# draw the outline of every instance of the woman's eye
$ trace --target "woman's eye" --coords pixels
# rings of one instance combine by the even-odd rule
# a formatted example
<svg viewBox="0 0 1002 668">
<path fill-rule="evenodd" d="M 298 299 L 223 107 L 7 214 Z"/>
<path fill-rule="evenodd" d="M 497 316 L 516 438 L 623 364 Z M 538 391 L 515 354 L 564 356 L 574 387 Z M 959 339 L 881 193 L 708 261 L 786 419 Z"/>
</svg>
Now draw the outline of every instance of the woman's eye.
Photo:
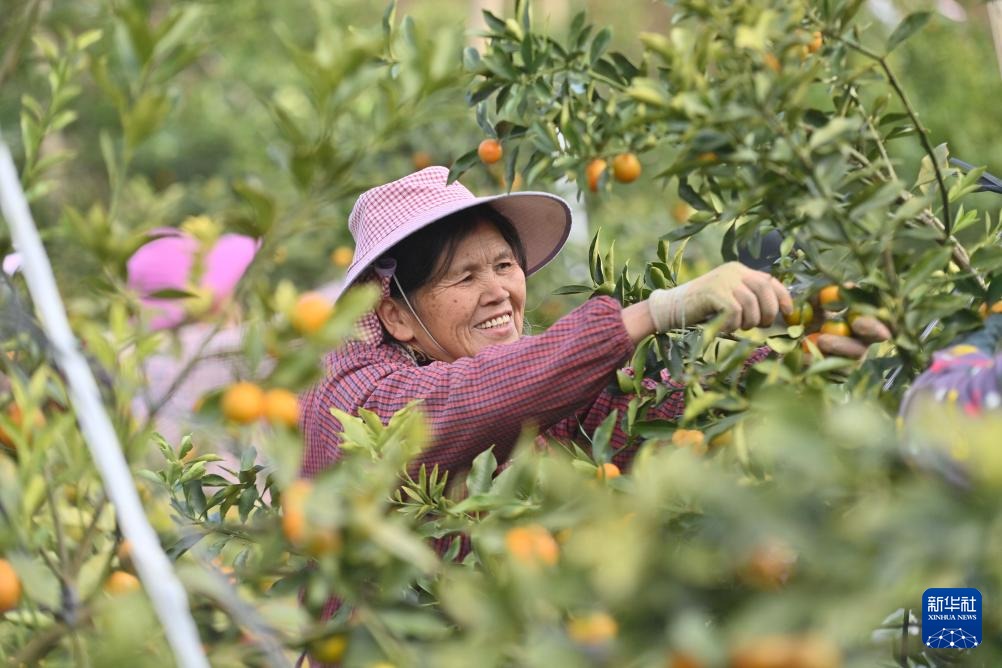
<svg viewBox="0 0 1002 668">
<path fill-rule="evenodd" d="M 506 271 L 512 268 L 513 264 L 512 262 L 508 261 L 504 262 L 502 262 L 498 264 L 498 269 L 502 271 Z"/>
<path fill-rule="evenodd" d="M 473 274 L 467 274 L 460 279 L 460 283 L 468 283 L 472 282 L 473 278 Z"/>
</svg>

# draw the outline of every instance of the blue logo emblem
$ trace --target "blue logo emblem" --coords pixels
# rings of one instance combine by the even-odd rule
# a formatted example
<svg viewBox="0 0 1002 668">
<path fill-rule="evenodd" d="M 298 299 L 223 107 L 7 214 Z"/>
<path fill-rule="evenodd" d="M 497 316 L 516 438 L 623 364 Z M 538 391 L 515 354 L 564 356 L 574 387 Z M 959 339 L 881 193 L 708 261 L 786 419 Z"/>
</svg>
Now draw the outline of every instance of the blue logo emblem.
<svg viewBox="0 0 1002 668">
<path fill-rule="evenodd" d="M 922 633 L 924 644 L 931 648 L 941 649 L 945 648 L 968 649 L 976 647 L 982 643 L 982 594 L 975 588 L 931 588 L 924 591 L 922 604 L 923 612 Z"/>
</svg>

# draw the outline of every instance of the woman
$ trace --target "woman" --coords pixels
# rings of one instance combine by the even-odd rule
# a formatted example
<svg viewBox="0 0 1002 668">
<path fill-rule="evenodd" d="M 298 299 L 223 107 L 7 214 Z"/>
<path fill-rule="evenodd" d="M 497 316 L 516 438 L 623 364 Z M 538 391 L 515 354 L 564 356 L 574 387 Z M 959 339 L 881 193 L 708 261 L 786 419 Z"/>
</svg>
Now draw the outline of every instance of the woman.
<svg viewBox="0 0 1002 668">
<path fill-rule="evenodd" d="M 519 193 L 478 199 L 458 182 L 447 185 L 448 169 L 432 167 L 363 193 L 352 212 L 348 223 L 356 242 L 355 257 L 344 282 L 345 289 L 369 279 L 380 282 L 384 297 L 363 324 L 364 336 L 327 356 L 326 379 L 303 396 L 302 425 L 306 443 L 302 473 L 311 478 L 338 460 L 341 425 L 330 413 L 332 406 L 354 415 L 363 407 L 383 419 L 418 399 L 432 429 L 432 442 L 413 463 L 414 470 L 427 463 L 455 473 L 468 468 L 477 455 L 493 444 L 499 461 L 506 460 L 525 424 L 533 424 L 546 436 L 567 439 L 589 434 L 615 409 L 624 409 L 631 398 L 607 389 L 640 340 L 650 335 L 704 322 L 721 312 L 728 313 L 724 331 L 772 324 L 778 312 L 789 313 L 794 308 L 787 289 L 772 276 L 731 262 L 675 289 L 655 291 L 646 301 L 623 308 L 611 297 L 597 297 L 584 303 L 539 336 L 522 336 L 527 277 L 557 255 L 570 230 L 569 208 L 563 200 L 545 193 Z M 627 466 L 632 454 L 618 425 L 612 437 L 615 464 Z M 653 417 L 677 419 L 683 409 L 680 392 L 661 405 Z"/>
</svg>

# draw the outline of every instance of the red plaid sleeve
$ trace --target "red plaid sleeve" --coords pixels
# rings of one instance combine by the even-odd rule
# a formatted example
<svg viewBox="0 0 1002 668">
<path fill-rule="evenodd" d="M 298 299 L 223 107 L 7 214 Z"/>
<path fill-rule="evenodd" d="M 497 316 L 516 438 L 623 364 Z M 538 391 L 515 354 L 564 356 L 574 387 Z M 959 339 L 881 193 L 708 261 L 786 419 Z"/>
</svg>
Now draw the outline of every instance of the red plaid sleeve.
<svg viewBox="0 0 1002 668">
<path fill-rule="evenodd" d="M 614 380 L 614 373 L 632 353 L 634 347 L 622 323 L 620 303 L 610 297 L 600 297 L 587 301 L 539 336 L 527 337 L 514 343 L 489 347 L 476 355 L 449 363 L 437 362 L 418 367 L 398 346 L 351 343 L 327 357 L 327 378 L 303 397 L 302 427 L 306 443 L 302 472 L 311 477 L 338 460 L 340 423 L 329 413 L 332 406 L 355 415 L 360 407 L 375 412 L 384 422 L 410 402 L 419 399 L 431 426 L 433 442 L 414 462 L 414 470 L 426 463 L 448 470 L 466 469 L 478 454 L 493 444 L 499 461 L 505 461 L 525 424 L 534 423 L 542 432 L 585 409 L 587 420 L 601 422 L 604 389 Z"/>
</svg>

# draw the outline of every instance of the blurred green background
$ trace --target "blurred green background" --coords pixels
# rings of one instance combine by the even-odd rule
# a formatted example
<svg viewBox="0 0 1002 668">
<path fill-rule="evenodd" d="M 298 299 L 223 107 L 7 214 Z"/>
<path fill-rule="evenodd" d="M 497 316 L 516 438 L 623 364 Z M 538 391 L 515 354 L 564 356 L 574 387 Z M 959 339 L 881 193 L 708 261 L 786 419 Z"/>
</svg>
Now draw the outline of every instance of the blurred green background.
<svg viewBox="0 0 1002 668">
<path fill-rule="evenodd" d="M 363 189 L 399 177 L 423 164 L 449 164 L 483 138 L 463 97 L 468 78 L 461 68 L 461 48 L 477 44 L 481 8 L 511 15 L 513 0 L 410 0 L 397 4 L 391 61 L 381 59 L 384 5 L 353 0 L 225 3 L 143 0 L 135 2 L 5 0 L 0 16 L 0 127 L 17 155 L 23 150 L 18 129 L 22 93 L 46 97 L 42 51 L 26 35 L 30 25 L 57 42 L 62 34 L 101 28 L 103 35 L 74 81 L 83 89 L 74 106 L 78 119 L 46 140 L 41 153 L 70 149 L 75 158 L 56 167 L 55 189 L 35 204 L 41 228 L 54 229 L 61 203 L 69 203 L 86 212 L 94 202 L 107 200 L 109 186 L 99 135 L 119 121 L 113 98 L 95 82 L 95 62 L 104 59 L 111 74 L 143 68 L 142 37 L 130 32 L 130 25 L 149 22 L 155 26 L 183 13 L 177 72 L 156 81 L 164 67 L 150 68 L 150 86 L 161 88 L 169 109 L 158 128 L 134 151 L 115 222 L 136 229 L 178 225 L 186 216 L 206 213 L 224 220 L 229 228 L 247 229 L 246 201 L 235 184 L 247 182 L 274 200 L 280 242 L 267 244 L 262 252 L 269 279 L 290 278 L 303 289 L 339 279 L 345 269 L 332 260 L 333 250 L 352 244 L 345 220 L 356 195 Z M 922 8 L 935 11 L 928 26 L 893 55 L 893 65 L 936 144 L 946 142 L 955 156 L 1002 171 L 1002 111 L 997 104 L 1002 86 L 983 3 L 962 1 L 966 21 L 947 19 L 932 2 L 880 2 L 902 14 Z M 688 214 L 671 185 L 651 184 L 645 173 L 639 183 L 584 196 L 574 184 L 515 184 L 561 192 L 584 213 L 567 251 L 531 283 L 529 322 L 546 325 L 581 297 L 553 297 L 554 287 L 586 279 L 585 247 L 593 232 L 602 226 L 607 240 L 616 239 L 618 256 L 637 266 L 653 255 L 656 240 Z M 547 0 L 533 3 L 534 16 L 561 34 L 577 10 L 587 10 L 593 22 L 614 28 L 613 48 L 639 55 L 638 32 L 665 29 L 671 21 L 671 3 L 635 2 L 626 7 L 597 1 Z M 121 276 L 124 253 L 85 273 L 86 281 L 65 275 L 64 290 L 88 291 Z M 463 179 L 475 192 L 487 194 L 504 190 L 501 170 L 480 165 Z M 717 239 L 702 234 L 687 252 L 695 271 L 719 260 Z M 49 237 L 49 247 L 59 267 L 69 267 L 78 239 Z M 918 169 L 918 142 L 902 141 L 898 156 L 905 179 Z M 868 29 L 876 40 L 891 29 L 874 16 Z M 302 59 L 311 59 L 310 68 L 322 67 L 330 79 L 319 83 Z M 0 231 L 0 252 L 10 249 L 5 231 Z M 982 195 L 981 206 L 996 208 L 992 195 Z M 317 93 L 322 84 L 333 85 L 330 97 Z"/>
</svg>

